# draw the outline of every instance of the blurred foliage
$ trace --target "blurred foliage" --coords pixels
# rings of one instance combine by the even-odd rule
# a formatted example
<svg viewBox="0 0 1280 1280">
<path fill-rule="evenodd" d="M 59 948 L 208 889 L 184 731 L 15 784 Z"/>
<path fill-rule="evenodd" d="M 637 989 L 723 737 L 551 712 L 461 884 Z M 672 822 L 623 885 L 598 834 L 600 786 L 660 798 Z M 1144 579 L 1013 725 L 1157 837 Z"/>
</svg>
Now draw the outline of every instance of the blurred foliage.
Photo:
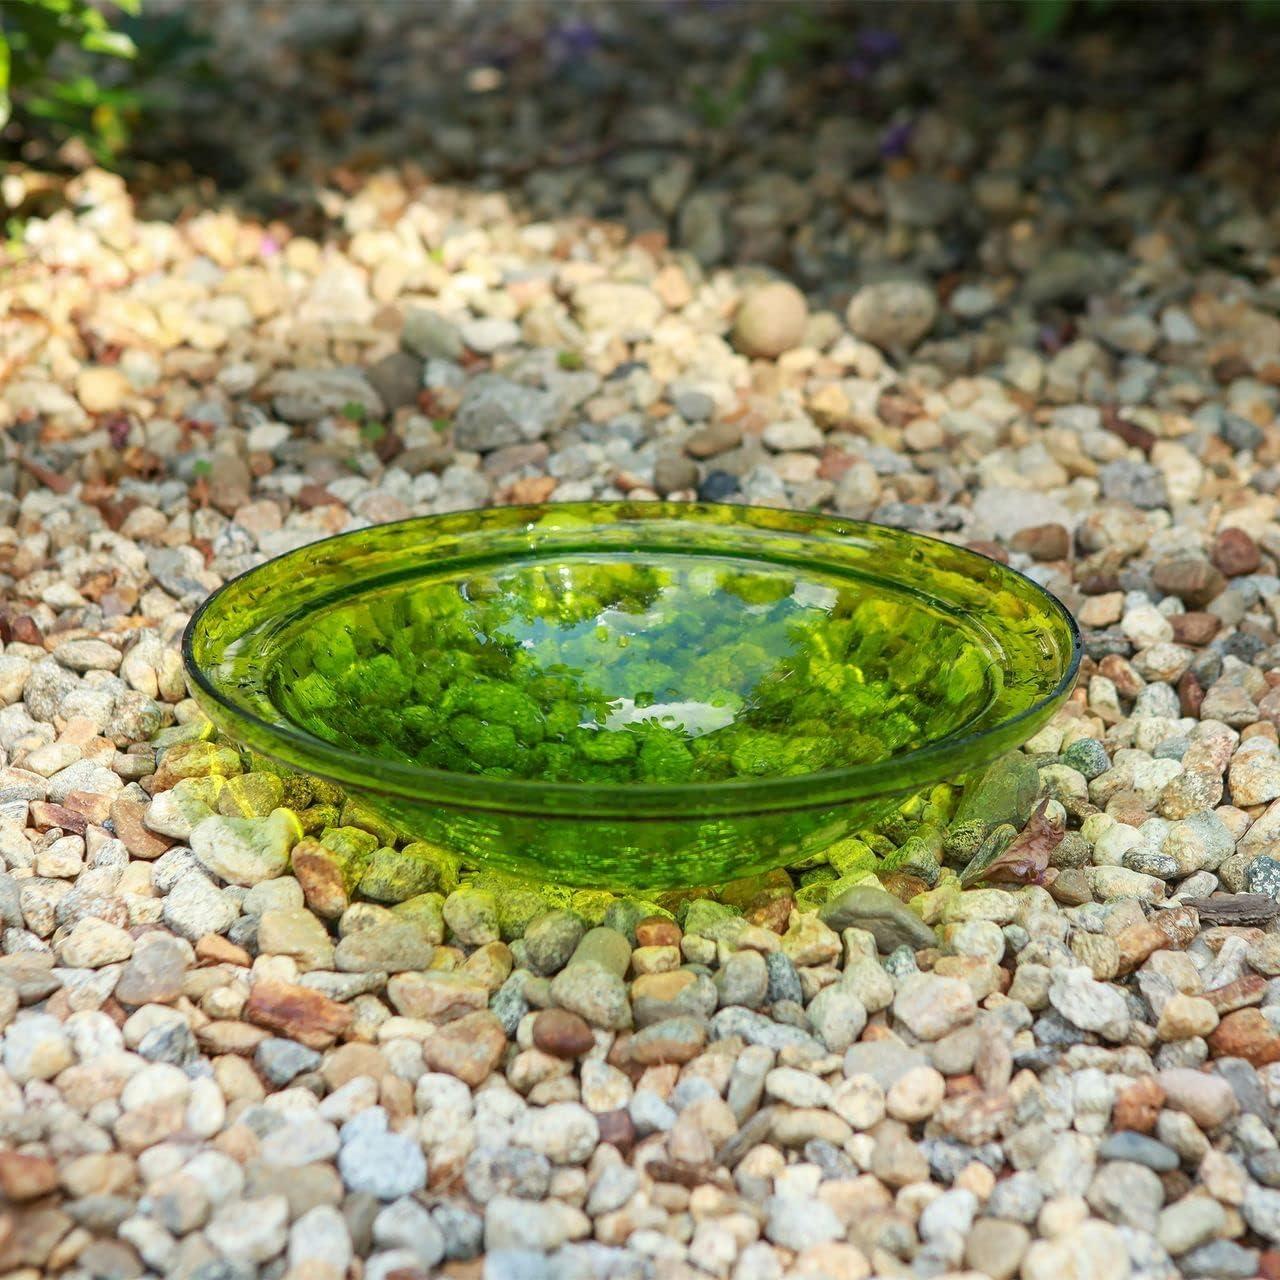
<svg viewBox="0 0 1280 1280">
<path fill-rule="evenodd" d="M 41 129 L 59 142 L 73 136 L 82 139 L 99 163 L 113 164 L 128 145 L 144 111 L 156 103 L 147 83 L 157 71 L 180 61 L 190 64 L 205 44 L 178 15 L 142 20 L 140 0 L 0 0 L 0 128 L 15 120 L 26 134 Z"/>
<path fill-rule="evenodd" d="M 1046 37 L 1055 35 L 1079 15 L 1094 17 L 1120 12 L 1126 9 L 1147 9 L 1148 5 L 1136 5 L 1119 0 L 1023 0 L 1028 25 L 1035 34 Z M 1221 6 L 1225 17 L 1231 8 L 1236 7 L 1248 17 L 1256 19 L 1280 19 L 1280 0 L 1242 0 L 1238 6 Z"/>
<path fill-rule="evenodd" d="M 765 74 L 776 67 L 786 67 L 800 62 L 814 51 L 831 42 L 836 30 L 806 6 L 797 4 L 780 8 L 762 30 L 762 46 L 752 52 L 746 63 L 725 87 L 716 88 L 700 85 L 693 86 L 693 105 L 705 124 L 716 129 L 730 124 L 746 105 Z"/>
</svg>

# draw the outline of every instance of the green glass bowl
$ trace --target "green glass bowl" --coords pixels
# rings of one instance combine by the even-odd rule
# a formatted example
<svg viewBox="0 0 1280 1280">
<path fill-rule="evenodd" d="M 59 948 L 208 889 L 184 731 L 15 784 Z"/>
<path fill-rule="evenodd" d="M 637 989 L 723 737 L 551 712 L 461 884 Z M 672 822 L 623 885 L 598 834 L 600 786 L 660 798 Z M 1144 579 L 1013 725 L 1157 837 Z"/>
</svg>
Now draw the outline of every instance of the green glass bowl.
<svg viewBox="0 0 1280 1280">
<path fill-rule="evenodd" d="M 291 551 L 227 583 L 200 606 L 184 635 L 184 657 L 194 694 L 220 731 L 283 765 L 334 781 L 405 835 L 435 842 L 474 864 L 561 884 L 640 890 L 716 884 L 801 860 L 885 815 L 914 792 L 983 767 L 1033 734 L 1068 697 L 1080 658 L 1079 632 L 1065 607 L 1028 578 L 983 556 L 918 534 L 813 514 L 752 507 L 654 502 L 545 505 L 466 511 L 361 529 Z"/>
</svg>

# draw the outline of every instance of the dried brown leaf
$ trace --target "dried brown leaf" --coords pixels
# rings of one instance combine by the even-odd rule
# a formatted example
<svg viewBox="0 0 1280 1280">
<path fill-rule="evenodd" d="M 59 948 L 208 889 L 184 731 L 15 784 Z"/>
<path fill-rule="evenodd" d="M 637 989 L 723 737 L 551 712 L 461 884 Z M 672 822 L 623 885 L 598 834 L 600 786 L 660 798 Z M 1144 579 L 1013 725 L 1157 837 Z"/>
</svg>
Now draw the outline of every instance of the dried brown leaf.
<svg viewBox="0 0 1280 1280">
<path fill-rule="evenodd" d="M 961 884 L 967 888 L 979 883 L 994 884 L 1044 884 L 1052 852 L 1063 839 L 1064 829 L 1062 825 L 1049 820 L 1046 814 L 1049 801 L 1046 797 L 1037 807 L 1023 830 L 1004 851 L 984 867 L 966 873 Z"/>
</svg>

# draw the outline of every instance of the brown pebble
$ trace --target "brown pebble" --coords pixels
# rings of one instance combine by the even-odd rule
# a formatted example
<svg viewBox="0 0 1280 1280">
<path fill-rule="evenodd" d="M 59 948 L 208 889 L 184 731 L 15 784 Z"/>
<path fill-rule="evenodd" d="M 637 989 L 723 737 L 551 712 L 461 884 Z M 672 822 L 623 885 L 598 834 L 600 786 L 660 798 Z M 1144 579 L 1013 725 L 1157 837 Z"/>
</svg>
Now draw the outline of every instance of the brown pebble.
<svg viewBox="0 0 1280 1280">
<path fill-rule="evenodd" d="M 1093 893 L 1084 870 L 1077 868 L 1067 868 L 1061 870 L 1049 886 L 1049 891 L 1054 900 L 1066 906 L 1078 906 L 1093 900 Z"/>
<path fill-rule="evenodd" d="M 1205 696 L 1204 690 L 1198 679 L 1191 671 L 1186 671 L 1179 680 L 1176 687 L 1179 698 L 1181 716 L 1199 719 L 1200 708 Z"/>
<path fill-rule="evenodd" d="M 43 645 L 43 635 L 39 626 L 30 615 L 21 615 L 13 619 L 11 626 L 13 641 L 24 644 Z"/>
<path fill-rule="evenodd" d="M 1104 811 L 1119 822 L 1139 828 L 1152 816 L 1140 794 L 1134 791 L 1126 789 L 1118 792 L 1107 801 Z"/>
<path fill-rule="evenodd" d="M 1258 545 L 1251 536 L 1242 529 L 1228 528 L 1221 531 L 1215 540 L 1211 555 L 1212 564 L 1228 577 L 1250 574 L 1257 571 L 1261 563 L 1261 553 Z"/>
<path fill-rule="evenodd" d="M 341 500 L 321 485 L 317 484 L 302 485 L 297 494 L 295 500 L 298 506 L 303 510 L 310 510 L 323 505 L 342 505 Z"/>
<path fill-rule="evenodd" d="M 1171 616 L 1168 620 L 1172 626 L 1174 642 L 1190 646 L 1201 646 L 1211 641 L 1220 629 L 1221 621 L 1216 615 L 1200 611 L 1189 611 Z"/>
<path fill-rule="evenodd" d="M 4 1150 L 0 1155 L 0 1193 L 5 1199 L 17 1202 L 32 1200 L 49 1193 L 56 1188 L 58 1181 L 56 1165 L 47 1157 Z"/>
<path fill-rule="evenodd" d="M 1084 574 L 1077 583 L 1077 587 L 1083 595 L 1091 596 L 1107 594 L 1118 589 L 1119 585 L 1118 576 L 1112 572 L 1095 571 Z"/>
<path fill-rule="evenodd" d="M 1034 559 L 1041 562 L 1065 559 L 1070 552 L 1070 533 L 1061 523 L 1048 523 L 1043 525 L 1031 526 L 1020 530 L 1012 537 L 1010 545 L 1014 551 L 1030 555 Z"/>
<path fill-rule="evenodd" d="M 500 1061 L 507 1047 L 507 1037 L 501 1023 L 493 1013 L 485 1009 L 476 1011 L 440 1027 L 423 1042 L 424 1061 L 429 1070 L 447 1072 L 474 1088 L 488 1078 Z"/>
<path fill-rule="evenodd" d="M 685 451 L 693 458 L 708 458 L 737 447 L 742 442 L 742 430 L 737 423 L 722 420 L 710 423 L 691 432 L 684 442 Z"/>
<path fill-rule="evenodd" d="M 629 1154 L 635 1143 L 635 1130 L 633 1121 L 628 1110 L 623 1108 L 596 1115 L 601 1142 L 614 1146 L 625 1156 Z"/>
<path fill-rule="evenodd" d="M 1193 1185 L 1191 1178 L 1181 1169 L 1175 1169 L 1159 1175 L 1167 1204 L 1172 1204 L 1182 1199 L 1191 1189 Z"/>
<path fill-rule="evenodd" d="M 680 926 L 674 921 L 662 916 L 651 916 L 643 919 L 636 925 L 636 938 L 637 946 L 678 946 L 683 936 Z"/>
<path fill-rule="evenodd" d="M 1269 981 L 1259 974 L 1247 974 L 1232 982 L 1205 992 L 1204 997 L 1222 1017 L 1241 1009 L 1247 1008 L 1261 1003 Z"/>
<path fill-rule="evenodd" d="M 923 879 L 904 872 L 890 872 L 880 877 L 882 887 L 901 901 L 905 903 L 918 895 L 927 891 L 929 887 Z"/>
<path fill-rule="evenodd" d="M 1225 577 L 1209 560 L 1196 556 L 1176 556 L 1157 562 L 1152 571 L 1152 582 L 1163 594 L 1175 596 L 1191 608 L 1202 608 L 1220 595 L 1225 585 Z"/>
<path fill-rule="evenodd" d="M 252 961 L 248 952 L 232 943 L 227 939 L 215 934 L 206 934 L 199 939 L 195 945 L 196 960 L 209 964 L 220 964 L 225 963 L 248 968 Z"/>
<path fill-rule="evenodd" d="M 786 932 L 794 905 L 794 898 L 789 894 L 769 897 L 750 906 L 745 911 L 746 919 L 751 923 L 779 934 Z"/>
<path fill-rule="evenodd" d="M 563 1009 L 545 1009 L 536 1014 L 533 1025 L 533 1041 L 537 1048 L 557 1058 L 570 1059 L 578 1057 L 590 1051 L 596 1045 L 590 1026 L 579 1015 Z"/>
<path fill-rule="evenodd" d="M 413 1088 L 408 1081 L 392 1074 L 385 1074 L 379 1082 L 379 1103 L 393 1118 L 414 1116 L 415 1109 Z"/>
<path fill-rule="evenodd" d="M 65 809 L 82 818 L 89 825 L 104 826 L 110 817 L 111 805 L 111 797 L 105 794 L 80 791 L 71 791 L 65 796 L 63 803 Z"/>
<path fill-rule="evenodd" d="M 379 1081 L 389 1069 L 381 1050 L 370 1044 L 352 1042 L 340 1046 L 327 1056 L 320 1068 L 321 1075 L 331 1090 L 336 1090 L 356 1077 L 368 1077 Z"/>
<path fill-rule="evenodd" d="M 1262 1067 L 1280 1060 L 1280 1035 L 1261 1011 L 1256 1008 L 1244 1008 L 1226 1015 L 1208 1038 L 1210 1048 L 1215 1057 L 1228 1057 L 1243 1058 L 1255 1067 Z"/>
<path fill-rule="evenodd" d="M 1253 368 L 1249 361 L 1242 355 L 1238 353 L 1230 353 L 1215 360 L 1211 367 L 1211 371 L 1216 381 L 1221 385 L 1225 385 L 1239 378 L 1251 376 L 1253 372 Z"/>
<path fill-rule="evenodd" d="M 118 794 L 111 803 L 110 816 L 117 837 L 122 840 L 130 855 L 145 860 L 155 860 L 176 843 L 171 838 L 153 832 L 145 826 L 143 819 L 148 806 L 140 801 Z"/>
<path fill-rule="evenodd" d="M 1168 948 L 1168 937 L 1153 921 L 1141 921 L 1122 930 L 1115 939 L 1119 949 L 1118 973 L 1123 975 L 1134 971 L 1155 951 Z"/>
<path fill-rule="evenodd" d="M 984 540 L 973 540 L 965 544 L 967 549 L 1003 564 L 1007 564 L 1009 559 L 1008 551 L 996 542 Z"/>
<path fill-rule="evenodd" d="M 1153 1076 L 1144 1076 L 1120 1091 L 1116 1097 L 1112 1115 L 1112 1126 L 1115 1131 L 1129 1130 L 1141 1133 L 1152 1133 L 1165 1100 L 1164 1090 Z"/>
<path fill-rule="evenodd" d="M 295 984 L 271 980 L 259 980 L 252 989 L 243 1014 L 248 1021 L 296 1040 L 310 1048 L 321 1049 L 328 1048 L 351 1023 L 354 1014 L 350 1008 L 312 989 Z"/>
<path fill-rule="evenodd" d="M 84 816 L 71 810 L 60 804 L 37 800 L 29 802 L 28 811 L 29 822 L 35 829 L 43 832 L 57 828 L 68 834 L 83 835 L 88 825 Z"/>
<path fill-rule="evenodd" d="M 1182 906 L 1157 913 L 1152 920 L 1168 940 L 1168 946 L 1178 950 L 1189 946 L 1195 939 L 1200 929 L 1200 916 L 1196 909 L 1190 906 Z"/>
<path fill-rule="evenodd" d="M 1113 681 L 1120 696 L 1124 698 L 1135 698 L 1145 686 L 1145 682 L 1134 669 L 1128 660 L 1117 654 L 1108 654 L 1098 664 L 1099 674 Z"/>
</svg>

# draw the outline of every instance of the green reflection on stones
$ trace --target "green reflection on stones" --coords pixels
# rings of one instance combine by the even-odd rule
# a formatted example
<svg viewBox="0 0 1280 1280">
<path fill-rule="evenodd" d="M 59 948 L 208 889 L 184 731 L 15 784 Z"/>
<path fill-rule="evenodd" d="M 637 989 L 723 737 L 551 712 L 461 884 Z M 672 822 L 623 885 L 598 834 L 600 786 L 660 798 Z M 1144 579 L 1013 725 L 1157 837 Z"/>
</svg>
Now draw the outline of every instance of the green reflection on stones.
<svg viewBox="0 0 1280 1280">
<path fill-rule="evenodd" d="M 993 698 L 996 675 L 976 630 L 930 603 L 872 582 L 691 558 L 668 566 L 643 557 L 603 560 L 584 558 L 396 584 L 300 620 L 283 639 L 269 679 L 274 701 L 292 722 L 335 745 L 426 767 L 491 776 L 602 784 L 715 782 L 727 779 L 791 776 L 880 761 L 962 729 Z"/>
</svg>

